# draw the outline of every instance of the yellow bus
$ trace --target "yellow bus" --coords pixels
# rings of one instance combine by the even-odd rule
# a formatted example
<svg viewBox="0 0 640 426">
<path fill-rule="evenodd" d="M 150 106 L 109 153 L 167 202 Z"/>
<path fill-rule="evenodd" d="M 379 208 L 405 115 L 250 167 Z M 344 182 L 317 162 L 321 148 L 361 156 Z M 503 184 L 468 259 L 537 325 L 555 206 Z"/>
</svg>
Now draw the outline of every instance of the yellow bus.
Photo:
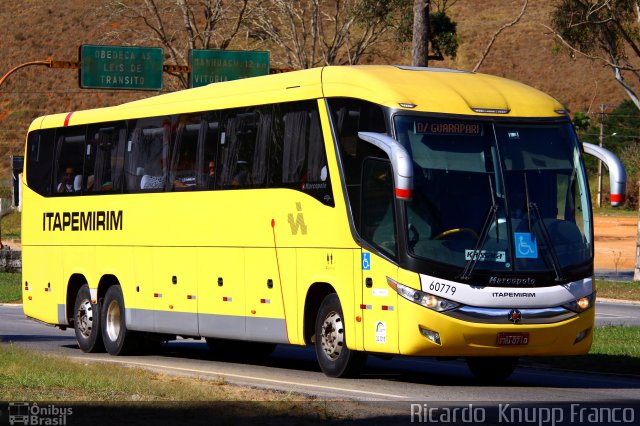
<svg viewBox="0 0 640 426">
<path fill-rule="evenodd" d="M 485 378 L 509 377 L 520 356 L 585 354 L 590 348 L 594 326 L 593 223 L 581 148 L 566 112 L 557 101 L 525 85 L 497 77 L 460 71 L 389 66 L 353 66 L 320 68 L 214 84 L 105 108 L 50 115 L 34 120 L 27 136 L 22 224 L 24 313 L 29 317 L 63 328 L 73 327 L 81 350 L 90 352 L 105 350 L 113 355 L 129 354 L 145 344 L 181 337 L 203 339 L 213 348 L 269 353 L 276 344 L 314 345 L 320 366 L 329 377 L 356 375 L 369 354 L 447 357 L 465 357 L 473 374 Z M 619 163 L 600 152 L 612 171 L 612 202 L 623 202 L 624 192 Z"/>
</svg>

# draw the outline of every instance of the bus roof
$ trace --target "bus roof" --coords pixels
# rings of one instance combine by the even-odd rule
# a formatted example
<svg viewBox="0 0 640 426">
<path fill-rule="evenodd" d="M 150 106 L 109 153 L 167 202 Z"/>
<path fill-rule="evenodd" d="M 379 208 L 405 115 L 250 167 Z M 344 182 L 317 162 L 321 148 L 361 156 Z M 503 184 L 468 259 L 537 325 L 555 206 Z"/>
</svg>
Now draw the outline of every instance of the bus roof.
<svg viewBox="0 0 640 426">
<path fill-rule="evenodd" d="M 206 86 L 151 97 L 111 107 L 51 115 L 41 121 L 42 128 L 46 128 L 134 118 L 221 109 L 326 97 L 345 97 L 358 98 L 393 108 L 435 113 L 484 116 L 533 117 L 558 117 L 564 115 L 562 105 L 549 96 L 533 88 L 511 80 L 483 74 L 439 68 L 419 68 L 383 65 L 358 66 L 331 66 L 211 84 Z M 40 120 L 35 119 L 30 130 L 40 127 Z"/>
</svg>

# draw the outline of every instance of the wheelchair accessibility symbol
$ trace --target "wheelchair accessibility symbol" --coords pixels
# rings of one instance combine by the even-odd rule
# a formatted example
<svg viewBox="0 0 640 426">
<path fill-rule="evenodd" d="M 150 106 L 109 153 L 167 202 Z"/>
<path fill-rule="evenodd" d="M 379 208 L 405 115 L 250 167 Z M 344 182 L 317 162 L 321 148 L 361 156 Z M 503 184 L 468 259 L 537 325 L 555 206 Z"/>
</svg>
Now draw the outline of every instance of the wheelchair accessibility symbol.
<svg viewBox="0 0 640 426">
<path fill-rule="evenodd" d="M 531 258 L 533 259 L 538 258 L 538 251 L 536 242 L 535 235 L 530 233 L 520 233 L 516 232 L 515 234 L 514 232 L 516 253 L 516 258 Z"/>
<path fill-rule="evenodd" d="M 362 253 L 362 269 L 365 270 L 370 270 L 371 265 L 370 262 L 370 253 Z"/>
</svg>

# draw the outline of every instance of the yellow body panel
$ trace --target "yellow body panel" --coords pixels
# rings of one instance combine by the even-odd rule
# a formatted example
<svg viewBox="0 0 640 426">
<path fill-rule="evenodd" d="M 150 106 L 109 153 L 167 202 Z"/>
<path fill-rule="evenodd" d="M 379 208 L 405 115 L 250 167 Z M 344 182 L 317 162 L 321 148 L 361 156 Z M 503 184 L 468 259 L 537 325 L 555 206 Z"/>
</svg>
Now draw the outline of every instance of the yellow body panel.
<svg viewBox="0 0 640 426">
<path fill-rule="evenodd" d="M 362 294 L 364 338 L 364 350 L 373 352 L 390 353 L 398 353 L 398 335 L 396 331 L 399 327 L 398 318 L 398 294 L 387 284 L 387 277 L 397 281 L 398 267 L 387 260 L 375 254 L 363 250 L 363 253 L 369 254 L 369 269 L 362 269 L 363 279 Z"/>
<path fill-rule="evenodd" d="M 330 286 L 338 294 L 344 314 L 347 347 L 360 350 L 405 355 L 517 355 L 586 353 L 592 336 L 574 346 L 575 334 L 593 325 L 593 310 L 561 323 L 523 326 L 502 326 L 464 322 L 427 309 L 402 298 L 387 285 L 387 277 L 419 290 L 420 277 L 371 252 L 372 269 L 362 270 L 362 249 L 355 239 L 350 226 L 333 136 L 324 98 L 337 97 L 358 98 L 392 108 L 473 116 L 498 115 L 485 110 L 506 110 L 506 117 L 560 117 L 562 105 L 545 94 L 516 82 L 480 74 L 439 71 L 421 72 L 386 66 L 329 67 L 215 84 L 106 108 L 52 115 L 34 120 L 29 131 L 74 125 L 311 99 L 317 99 L 335 207 L 329 207 L 299 191 L 284 189 L 150 193 L 43 198 L 23 183 L 23 286 L 25 315 L 53 324 L 67 325 L 67 291 L 72 275 L 81 275 L 95 294 L 105 277 L 114 277 L 122 287 L 128 314 L 147 331 L 304 344 L 310 343 L 305 333 L 305 302 L 311 289 L 318 284 Z M 59 213 L 62 219 L 73 220 L 72 212 L 113 211 L 121 229 L 94 231 L 51 231 L 46 213 Z M 495 347 L 497 331 L 530 331 L 532 343 L 525 347 Z M 420 334 L 419 324 L 440 332 L 442 345 L 433 344 Z M 176 318 L 175 330 L 157 328 Z M 367 278 L 374 280 L 371 289 L 366 286 Z"/>
</svg>

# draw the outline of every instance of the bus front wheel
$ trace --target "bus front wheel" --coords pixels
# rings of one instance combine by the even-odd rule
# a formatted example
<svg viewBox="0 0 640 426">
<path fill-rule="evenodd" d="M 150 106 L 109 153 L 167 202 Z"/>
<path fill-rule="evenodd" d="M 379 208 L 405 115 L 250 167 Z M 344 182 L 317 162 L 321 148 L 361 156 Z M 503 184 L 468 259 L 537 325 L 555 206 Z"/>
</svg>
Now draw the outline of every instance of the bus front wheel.
<svg viewBox="0 0 640 426">
<path fill-rule="evenodd" d="M 315 331 L 315 349 L 319 364 L 323 372 L 330 377 L 347 377 L 357 375 L 362 369 L 366 362 L 367 354 L 349 349 L 346 345 L 344 318 L 338 296 L 334 292 L 325 297 L 321 305 L 316 318 Z"/>
<path fill-rule="evenodd" d="M 88 285 L 84 284 L 79 290 L 76 296 L 74 306 L 74 328 L 77 341 L 81 350 L 88 353 L 103 352 L 104 348 L 101 337 L 100 326 L 100 310 L 98 304 L 92 304 L 90 291 Z"/>
<path fill-rule="evenodd" d="M 499 383 L 511 376 L 518 364 L 518 357 L 469 357 L 466 359 L 469 369 L 476 379 L 484 382 L 493 383 Z"/>
<path fill-rule="evenodd" d="M 127 330 L 125 319 L 125 310 L 124 299 L 120 285 L 113 285 L 106 292 L 102 306 L 101 318 L 102 328 L 102 334 L 104 345 L 108 353 L 112 355 L 123 355 L 131 353 L 138 349 L 140 341 L 140 336 L 135 332 Z"/>
</svg>

